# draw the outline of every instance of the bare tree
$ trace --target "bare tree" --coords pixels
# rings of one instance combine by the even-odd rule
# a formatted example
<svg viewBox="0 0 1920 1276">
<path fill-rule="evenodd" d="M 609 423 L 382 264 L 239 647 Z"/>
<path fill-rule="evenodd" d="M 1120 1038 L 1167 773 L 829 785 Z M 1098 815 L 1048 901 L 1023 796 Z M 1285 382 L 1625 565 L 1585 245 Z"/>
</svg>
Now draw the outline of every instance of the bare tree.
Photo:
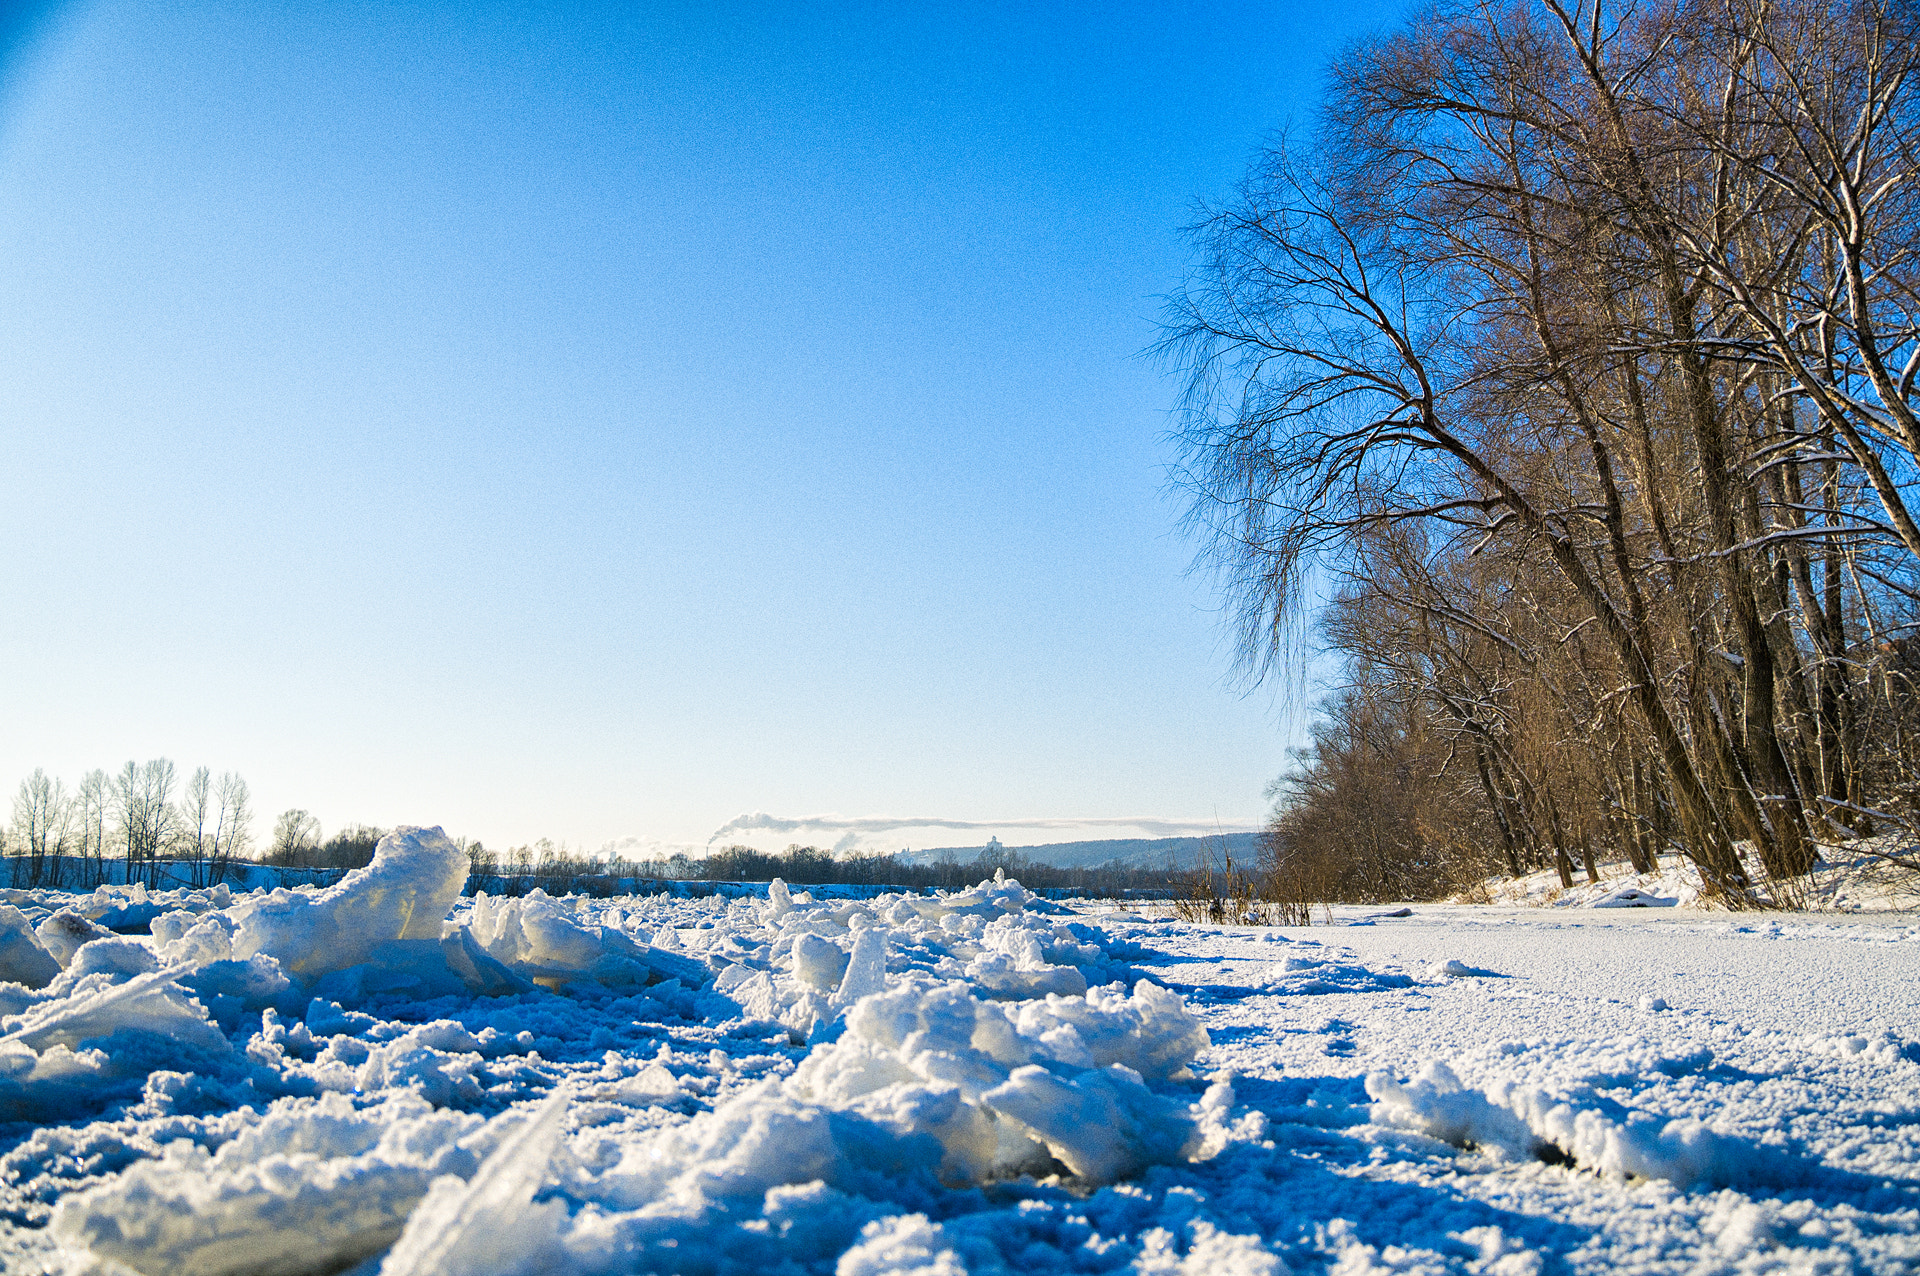
<svg viewBox="0 0 1920 1276">
<path fill-rule="evenodd" d="M 13 802 L 12 847 L 13 881 L 15 885 L 59 887 L 62 875 L 61 857 L 70 849 L 68 844 L 74 823 L 73 802 L 61 780 L 50 778 L 38 767 L 19 787 Z"/>
<path fill-rule="evenodd" d="M 298 866 L 310 864 L 321 843 L 321 827 L 317 819 L 304 809 L 288 809 L 276 819 L 268 860 L 279 865 Z"/>
<path fill-rule="evenodd" d="M 129 882 L 145 880 L 150 887 L 158 887 L 161 857 L 171 849 L 178 827 L 178 814 L 170 802 L 175 782 L 175 764 L 162 757 L 138 766 L 129 760 L 114 781 L 113 798 Z"/>
<path fill-rule="evenodd" d="M 112 786 L 104 770 L 96 769 L 82 776 L 75 799 L 78 823 L 78 849 L 85 875 L 84 886 L 96 886 L 105 881 L 112 802 Z"/>
<path fill-rule="evenodd" d="M 1435 764 L 1462 777 L 1420 799 L 1436 820 L 1492 831 L 1511 869 L 1549 859 L 1569 885 L 1576 861 L 1595 877 L 1595 837 L 1611 839 L 1635 865 L 1678 848 L 1730 905 L 1754 902 L 1744 844 L 1782 903 L 1815 860 L 1813 835 L 1851 836 L 1862 798 L 1914 803 L 1906 637 L 1920 606 L 1919 545 L 1900 493 L 1916 472 L 1915 383 L 1920 376 L 1920 59 L 1911 7 L 1784 0 L 1677 0 L 1634 7 L 1502 0 L 1437 8 L 1341 57 L 1311 146 L 1278 145 L 1196 232 L 1202 263 L 1174 306 L 1162 348 L 1186 373 L 1182 479 L 1193 497 L 1190 518 L 1238 606 L 1245 668 L 1261 677 L 1300 648 L 1310 605 L 1335 598 L 1326 635 L 1410 740 L 1445 740 Z M 1341 763 L 1343 803 L 1385 772 Z M 1333 789 L 1305 785 L 1286 800 L 1326 803 Z M 1327 757 L 1350 755 L 1339 730 L 1326 736 Z"/>
<path fill-rule="evenodd" d="M 251 845 L 251 822 L 250 793 L 246 783 L 236 772 L 225 772 L 220 776 L 215 792 L 216 812 L 209 850 L 209 884 L 218 885 L 231 870 L 235 860 L 245 857 Z"/>
<path fill-rule="evenodd" d="M 208 768 L 200 766 L 192 774 L 184 787 L 178 811 L 179 823 L 176 841 L 176 854 L 187 861 L 190 885 L 199 887 L 211 884 L 207 874 L 211 840 L 208 823 L 212 810 L 212 779 Z"/>
</svg>

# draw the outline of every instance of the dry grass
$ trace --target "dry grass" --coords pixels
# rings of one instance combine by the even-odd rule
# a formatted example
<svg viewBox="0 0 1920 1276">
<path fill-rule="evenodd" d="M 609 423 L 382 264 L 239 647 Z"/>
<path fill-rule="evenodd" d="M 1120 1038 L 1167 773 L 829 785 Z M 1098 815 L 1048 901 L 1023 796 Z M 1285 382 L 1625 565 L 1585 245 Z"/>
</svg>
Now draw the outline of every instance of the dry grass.
<svg viewBox="0 0 1920 1276">
<path fill-rule="evenodd" d="M 1220 845 L 1216 866 L 1214 848 L 1204 845 L 1187 896 L 1174 902 L 1174 913 L 1183 921 L 1221 925 L 1259 926 L 1263 925 L 1310 926 L 1313 900 L 1299 892 L 1284 889 L 1289 884 L 1270 871 L 1250 871 L 1246 865 L 1236 865 L 1230 852 Z"/>
</svg>

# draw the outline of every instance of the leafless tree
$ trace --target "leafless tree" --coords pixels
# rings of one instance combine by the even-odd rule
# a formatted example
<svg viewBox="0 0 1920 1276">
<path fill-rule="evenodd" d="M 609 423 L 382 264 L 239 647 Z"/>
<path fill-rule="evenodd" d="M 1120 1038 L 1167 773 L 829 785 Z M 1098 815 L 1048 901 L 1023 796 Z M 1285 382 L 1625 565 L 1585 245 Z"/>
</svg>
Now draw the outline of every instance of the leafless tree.
<svg viewBox="0 0 1920 1276">
<path fill-rule="evenodd" d="M 63 884 L 62 858 L 71 851 L 70 842 L 75 824 L 74 803 L 61 780 L 47 777 L 43 769 L 36 768 L 32 775 L 22 782 L 14 798 L 11 847 L 14 885 L 58 887 Z"/>
<path fill-rule="evenodd" d="M 231 872 L 234 861 L 245 857 L 251 846 L 251 822 L 250 793 L 246 783 L 236 772 L 225 772 L 220 777 L 215 790 L 216 811 L 209 846 L 209 884 L 218 885 Z"/>
<path fill-rule="evenodd" d="M 208 873 L 212 840 L 208 826 L 210 817 L 214 817 L 211 773 L 204 765 L 192 773 L 184 787 L 178 810 L 178 828 L 175 843 L 176 857 L 186 861 L 191 885 L 197 887 L 210 885 Z"/>
<path fill-rule="evenodd" d="M 84 876 L 81 885 L 96 886 L 105 881 L 112 803 L 112 786 L 104 770 L 94 769 L 83 776 L 76 793 L 75 802 L 79 827 L 77 845 Z"/>
<path fill-rule="evenodd" d="M 287 865 L 306 865 L 319 848 L 321 840 L 321 828 L 317 819 L 304 809 L 289 809 L 281 814 L 276 821 L 270 850 L 267 857 L 269 862 Z"/>
<path fill-rule="evenodd" d="M 146 881 L 149 886 L 158 887 L 161 859 L 172 847 L 178 828 L 178 814 L 170 801 L 175 782 L 175 768 L 171 761 L 162 757 L 141 765 L 128 761 L 113 782 L 113 802 L 125 860 L 127 881 Z"/>
<path fill-rule="evenodd" d="M 1915 472 L 1914 387 L 1920 364 L 1915 27 L 1910 7 L 1740 0 L 1631 6 L 1508 0 L 1436 6 L 1336 62 L 1319 132 L 1269 150 L 1233 200 L 1195 228 L 1201 264 L 1173 308 L 1162 349 L 1185 372 L 1182 479 L 1193 497 L 1190 517 L 1238 607 L 1245 668 L 1258 677 L 1298 650 L 1314 605 L 1355 676 L 1381 693 L 1345 702 L 1316 756 L 1327 767 L 1364 729 L 1358 706 L 1392 704 L 1396 730 L 1448 743 L 1433 763 L 1463 780 L 1426 796 L 1429 830 L 1489 828 L 1511 870 L 1547 857 L 1567 883 L 1609 841 L 1638 866 L 1677 848 L 1731 906 L 1757 901 L 1742 843 L 1783 902 L 1815 859 L 1814 837 L 1849 836 L 1872 801 L 1912 801 L 1912 703 L 1905 654 L 1920 548 L 1900 492 Z M 1289 801 L 1332 801 L 1309 785 Z"/>
</svg>

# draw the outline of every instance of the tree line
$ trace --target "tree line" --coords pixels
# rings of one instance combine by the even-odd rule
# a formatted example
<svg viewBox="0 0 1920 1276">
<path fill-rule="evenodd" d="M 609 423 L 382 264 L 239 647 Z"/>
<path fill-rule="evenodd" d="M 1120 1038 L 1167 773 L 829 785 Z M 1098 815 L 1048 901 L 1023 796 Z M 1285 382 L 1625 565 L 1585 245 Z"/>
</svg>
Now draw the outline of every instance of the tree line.
<svg viewBox="0 0 1920 1276">
<path fill-rule="evenodd" d="M 153 889 L 182 884 L 204 888 L 235 877 L 236 864 L 253 863 L 310 873 L 323 883 L 371 862 L 377 843 L 390 830 L 352 822 L 325 838 L 319 821 L 306 809 L 289 809 L 276 818 L 269 841 L 255 850 L 249 787 L 235 772 L 215 777 L 201 766 L 180 785 L 173 762 L 163 758 L 140 764 L 129 762 L 116 774 L 90 771 L 75 790 L 37 768 L 15 793 L 11 825 L 0 830 L 0 847 L 13 886 L 87 890 L 110 881 L 141 882 Z M 896 854 L 837 855 L 819 848 L 795 845 L 778 854 L 732 845 L 701 858 L 633 859 L 590 854 L 544 838 L 496 852 L 476 839 L 454 838 L 469 859 L 468 893 L 521 896 L 537 888 L 555 896 L 573 893 L 607 896 L 670 881 L 765 881 L 777 876 L 801 885 L 834 883 L 962 890 L 1001 869 L 1032 887 L 1102 895 L 1185 889 L 1190 873 L 1109 865 L 1067 869 L 1040 864 L 995 843 L 972 858 L 918 864 Z"/>
<path fill-rule="evenodd" d="M 1913 691 L 1920 668 L 1920 529 L 1907 498 L 1920 471 L 1920 26 L 1910 3 L 1805 0 L 1666 0 L 1628 5 L 1543 0 L 1434 4 L 1335 60 L 1312 128 L 1274 141 L 1231 199 L 1196 225 L 1197 267 L 1173 304 L 1160 349 L 1184 376 L 1178 477 L 1191 497 L 1189 518 L 1237 611 L 1242 665 L 1254 678 L 1287 670 L 1315 634 L 1344 670 L 1294 771 L 1279 784 L 1268 849 L 1280 872 L 1314 876 L 1335 899 L 1430 895 L 1493 869 L 1556 868 L 1564 885 L 1614 853 L 1644 872 L 1675 853 L 1729 906 L 1794 902 L 1821 844 L 1906 827 L 1920 814 L 1920 716 Z"/>
<path fill-rule="evenodd" d="M 575 893 L 598 895 L 647 891 L 649 882 L 764 882 L 777 877 L 795 885 L 833 884 L 894 887 L 906 890 L 965 889 L 1002 871 L 1031 888 L 1067 890 L 1092 896 L 1117 897 L 1131 890 L 1167 894 L 1185 889 L 1192 874 L 1179 870 L 1134 868 L 1115 864 L 1063 869 L 1028 859 L 1017 850 L 991 845 L 968 859 L 953 857 L 930 863 L 913 862 L 901 854 L 841 854 L 795 843 L 781 852 L 765 852 L 743 845 L 727 846 L 698 859 L 680 852 L 663 859 L 604 858 L 573 851 L 544 840 L 496 854 L 475 843 L 470 846 L 469 892 L 484 890 L 497 895 L 523 895 L 537 887 L 552 895 Z"/>
<path fill-rule="evenodd" d="M 207 767 L 198 767 L 181 784 L 173 762 L 162 757 L 142 764 L 129 761 L 113 775 L 99 769 L 86 773 L 74 789 L 38 768 L 21 783 L 13 800 L 11 825 L 0 832 L 0 849 L 8 857 L 12 886 L 89 889 L 110 880 L 109 864 L 124 864 L 121 880 L 160 887 L 164 865 L 185 872 L 191 886 L 215 886 L 251 851 L 251 797 L 245 780 L 232 771 L 215 778 Z"/>
<path fill-rule="evenodd" d="M 114 879 L 158 889 L 172 885 L 213 886 L 233 876 L 236 865 L 257 862 L 281 867 L 344 870 L 367 865 L 383 830 L 352 823 L 323 842 L 319 822 L 305 809 L 291 809 L 277 817 L 269 843 L 257 848 L 252 833 L 252 798 L 246 781 L 233 771 L 215 777 L 207 767 L 198 767 L 182 781 L 172 760 L 161 758 L 142 763 L 128 762 L 116 773 L 92 770 L 73 789 L 38 767 L 15 791 L 10 824 L 0 830 L 0 845 L 13 887 L 89 890 Z"/>
<path fill-rule="evenodd" d="M 859 853 L 838 855 L 813 846 L 793 845 L 776 855 L 744 846 L 730 846 L 696 861 L 677 856 L 664 867 L 707 881 L 767 880 L 776 875 L 791 883 L 893 886 L 916 890 L 962 890 L 1002 871 L 1031 889 L 1076 891 L 1090 895 L 1117 897 L 1129 891 L 1163 891 L 1183 887 L 1191 874 L 1180 869 L 1135 867 L 1117 863 L 1080 867 L 1060 867 L 1039 862 L 995 842 L 969 858 L 950 856 L 931 862 L 914 861 L 899 853 Z"/>
</svg>

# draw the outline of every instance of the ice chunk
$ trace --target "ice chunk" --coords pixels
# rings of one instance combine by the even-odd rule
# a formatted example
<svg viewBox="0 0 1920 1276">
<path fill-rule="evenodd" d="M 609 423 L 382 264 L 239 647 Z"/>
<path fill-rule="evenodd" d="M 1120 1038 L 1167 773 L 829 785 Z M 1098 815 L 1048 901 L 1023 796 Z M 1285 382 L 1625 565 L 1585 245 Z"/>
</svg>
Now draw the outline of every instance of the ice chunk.
<svg viewBox="0 0 1920 1276">
<path fill-rule="evenodd" d="M 0 1119 L 15 1120 L 38 1116 L 71 1119 L 77 1112 L 138 1092 L 146 1076 L 157 1069 L 181 1069 L 211 1077 L 223 1073 L 232 1062 L 230 1044 L 199 1003 L 172 984 L 191 969 L 183 966 L 141 974 L 116 984 L 120 954 L 109 954 L 108 969 L 65 973 L 49 985 L 45 999 L 2 1021 L 9 1030 L 0 1040 Z M 129 941 L 118 941 L 152 963 L 151 956 Z M 75 968 L 90 960 L 84 955 Z"/>
<path fill-rule="evenodd" d="M 833 1004 L 837 1009 L 852 1006 L 862 997 L 883 991 L 886 985 L 886 936 L 879 927 L 870 927 L 857 932 L 843 977 L 833 999 Z"/>
<path fill-rule="evenodd" d="M 469 990 L 482 995 L 497 996 L 529 991 L 532 986 L 530 981 L 515 973 L 489 954 L 475 939 L 467 927 L 446 924 L 441 942 L 442 957 L 453 972 L 463 980 Z"/>
<path fill-rule="evenodd" d="M 570 1091 L 557 1087 L 511 1136 L 502 1141 L 467 1182 L 451 1176 L 435 1180 L 425 1201 L 408 1218 L 406 1229 L 380 1267 L 381 1276 L 463 1276 L 551 1268 L 552 1262 L 540 1262 L 552 1247 L 557 1225 L 566 1218 L 565 1202 L 551 1201 L 535 1207 L 532 1199 L 548 1172 L 553 1152 L 565 1133 Z"/>
<path fill-rule="evenodd" d="M 186 912 L 173 911 L 156 918 L 151 928 L 156 950 L 162 960 L 170 963 L 188 961 L 203 965 L 231 959 L 235 922 L 224 914 L 218 913 L 202 918 Z"/>
<path fill-rule="evenodd" d="M 1147 1090 L 1138 1073 L 1117 1064 L 1104 1069 L 1083 1071 L 1067 1081 L 1034 1064 L 1014 1070 L 1007 1082 L 983 1095 L 983 1103 L 999 1115 L 1020 1122 L 1081 1179 L 1091 1183 L 1108 1183 L 1135 1173 L 1149 1165 L 1183 1160 L 1197 1146 L 1200 1134 L 1184 1107 Z"/>
<path fill-rule="evenodd" d="M 341 1270 L 380 1252 L 398 1237 L 409 1212 L 439 1174 L 472 1172 L 480 1159 L 456 1141 L 480 1125 L 478 1117 L 432 1112 L 417 1098 L 403 1093 L 359 1111 L 342 1095 L 284 1102 L 212 1154 L 185 1139 L 170 1144 L 161 1160 L 140 1163 L 99 1187 L 67 1197 L 56 1207 L 48 1230 L 69 1254 L 118 1261 L 110 1270 L 137 1271 L 144 1276 L 301 1276 Z"/>
<path fill-rule="evenodd" d="M 1156 1161 L 1179 1160 L 1194 1143 L 1194 1122 L 1185 1107 L 1152 1094 L 1140 1074 L 1162 1081 L 1180 1075 L 1208 1039 L 1175 993 L 1143 981 L 1130 997 L 1117 986 L 1080 997 L 1056 996 L 1015 1005 L 979 999 L 960 983 L 905 982 L 862 998 L 847 1013 L 845 1031 L 832 1046 L 812 1052 L 786 1085 L 793 1095 L 860 1112 L 904 1135 L 931 1135 L 944 1149 L 940 1172 L 945 1181 L 964 1182 L 1043 1168 L 1049 1151 L 1094 1183 Z"/>
<path fill-rule="evenodd" d="M 794 975 L 802 984 L 822 992 L 831 992 L 837 987 L 849 963 L 848 954 L 831 941 L 811 933 L 800 933 L 793 938 L 791 949 Z"/>
<path fill-rule="evenodd" d="M 475 898 L 468 925 L 473 943 L 489 958 L 515 975 L 555 990 L 576 979 L 591 979 L 613 987 L 637 987 L 675 977 L 688 986 L 700 986 L 712 977 L 707 967 L 675 953 L 662 953 L 635 942 L 615 926 L 583 924 L 538 888 L 521 898 L 490 898 L 482 894 Z"/>
<path fill-rule="evenodd" d="M 647 1215 L 691 1215 L 713 1202 L 729 1202 L 728 1213 L 754 1208 L 783 1186 L 820 1182 L 845 1191 L 880 1196 L 911 1182 L 930 1189 L 941 1146 L 932 1138 L 887 1125 L 857 1111 L 836 1111 L 787 1093 L 778 1082 L 764 1080 L 719 1107 L 625 1145 L 616 1166 L 603 1176 L 600 1200 L 627 1209 L 643 1209 Z"/>
<path fill-rule="evenodd" d="M 1091 990 L 1085 998 L 1050 997 L 1008 1009 L 1015 1030 L 1025 1039 L 1044 1043 L 1057 1028 L 1072 1028 L 1075 1040 L 1087 1050 L 1092 1067 L 1121 1063 L 1153 1082 L 1183 1079 L 1188 1075 L 1188 1065 L 1212 1044 L 1207 1032 L 1188 1010 L 1183 997 L 1169 989 L 1143 980 L 1129 993 L 1119 984 Z"/>
<path fill-rule="evenodd" d="M 62 964 L 47 950 L 36 936 L 25 915 L 11 905 L 0 906 L 0 982 L 14 982 L 35 989 L 43 987 L 59 974 Z"/>
<path fill-rule="evenodd" d="M 1055 994 L 1076 997 L 1086 992 L 1089 984 L 1080 970 L 1048 962 L 1041 939 L 1054 940 L 1053 928 L 1042 923 L 1020 924 L 1028 919 L 1007 916 L 996 919 L 980 929 L 980 941 L 984 949 L 966 968 L 967 978 L 997 999 L 1022 1000 Z"/>
<path fill-rule="evenodd" d="M 794 909 L 794 903 L 787 885 L 783 879 L 776 877 L 769 883 L 768 900 L 762 911 L 762 919 L 768 923 L 776 923 Z"/>
<path fill-rule="evenodd" d="M 125 1019 L 132 1004 L 166 988 L 194 969 L 189 965 L 180 965 L 135 976 L 125 982 L 79 995 L 53 1004 L 41 1013 L 28 1016 L 26 1022 L 0 1037 L 0 1046 L 14 1042 L 71 1045 L 89 1037 L 111 1031 L 114 1023 Z M 156 1025 L 163 1032 L 175 1027 L 170 1021 L 182 1017 L 177 1012 L 162 1012 Z M 191 1016 L 204 1025 L 202 1016 Z"/>
<path fill-rule="evenodd" d="M 370 865 L 350 873 L 335 886 L 314 894 L 279 889 L 265 898 L 242 901 L 235 909 L 238 926 L 232 941 L 236 959 L 262 952 L 277 958 L 288 972 L 304 982 L 367 961 L 379 945 L 396 940 L 439 940 L 443 922 L 466 882 L 468 856 L 438 829 L 402 827 L 380 839 Z"/>
<path fill-rule="evenodd" d="M 476 897 L 470 926 L 475 938 L 490 955 L 509 967 L 516 967 L 536 978 L 571 977 L 591 967 L 602 954 L 601 935 L 574 922 L 539 888 L 520 899 Z"/>
<path fill-rule="evenodd" d="M 449 961 L 444 941 L 413 939 L 387 941 L 375 946 L 362 962 L 323 974 L 306 985 L 311 994 L 351 1005 L 359 1004 L 376 995 L 403 995 L 417 1001 L 459 995 L 474 990 Z"/>
<path fill-rule="evenodd" d="M 1025 1000 L 1053 995 L 1075 996 L 1087 992 L 1088 984 L 1083 974 L 1073 967 L 1051 965 L 1043 962 L 1022 967 L 1016 958 L 998 952 L 979 955 L 965 967 L 967 978 L 995 998 L 1005 1000 Z"/>
<path fill-rule="evenodd" d="M 48 992 L 55 996 L 65 995 L 89 975 L 100 974 L 130 978 L 160 969 L 162 965 L 147 946 L 128 938 L 111 936 L 105 939 L 89 943 L 77 951 L 67 970 L 48 987 Z M 193 963 L 172 963 L 191 966 Z"/>
<path fill-rule="evenodd" d="M 41 946 L 64 968 L 70 963 L 75 952 L 83 945 L 97 939 L 111 936 L 112 932 L 89 921 L 77 911 L 70 909 L 61 909 L 43 920 L 35 930 L 36 937 Z"/>
</svg>

